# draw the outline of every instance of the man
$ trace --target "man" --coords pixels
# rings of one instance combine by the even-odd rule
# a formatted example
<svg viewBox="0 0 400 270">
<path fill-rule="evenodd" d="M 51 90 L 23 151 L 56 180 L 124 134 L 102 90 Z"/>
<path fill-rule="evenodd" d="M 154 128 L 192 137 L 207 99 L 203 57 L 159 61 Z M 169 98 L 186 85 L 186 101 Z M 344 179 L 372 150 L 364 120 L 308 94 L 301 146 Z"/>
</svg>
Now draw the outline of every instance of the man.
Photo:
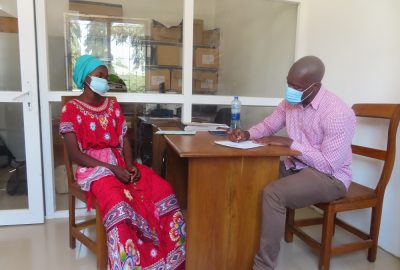
<svg viewBox="0 0 400 270">
<path fill-rule="evenodd" d="M 280 179 L 270 184 L 264 188 L 262 198 L 262 220 L 260 246 L 259 250 L 254 259 L 253 270 L 266 270 L 275 268 L 284 231 L 286 207 L 293 208 L 300 208 L 321 202 L 328 202 L 344 196 L 350 184 L 352 177 L 350 165 L 352 159 L 351 144 L 355 126 L 355 115 L 351 108 L 340 99 L 322 86 L 321 81 L 324 75 L 324 65 L 320 59 L 314 56 L 306 56 L 295 62 L 290 69 L 287 78 L 287 86 L 284 100 L 279 105 L 274 112 L 260 123 L 245 131 L 238 129 L 232 131 L 229 136 L 232 141 L 254 140 L 269 145 L 282 145 L 301 152 L 301 155 L 287 158 L 280 166 Z M 271 136 L 286 126 L 288 137 Z"/>
</svg>

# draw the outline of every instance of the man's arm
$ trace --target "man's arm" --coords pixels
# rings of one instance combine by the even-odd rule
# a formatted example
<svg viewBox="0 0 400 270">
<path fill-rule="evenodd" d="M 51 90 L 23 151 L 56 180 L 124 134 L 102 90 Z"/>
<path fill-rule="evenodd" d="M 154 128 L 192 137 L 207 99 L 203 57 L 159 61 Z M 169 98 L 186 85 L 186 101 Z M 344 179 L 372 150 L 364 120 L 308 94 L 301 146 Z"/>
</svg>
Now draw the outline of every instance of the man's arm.
<svg viewBox="0 0 400 270">
<path fill-rule="evenodd" d="M 228 131 L 229 139 L 234 142 L 245 141 L 251 139 L 257 139 L 275 134 L 278 131 L 285 126 L 286 122 L 286 113 L 285 108 L 286 104 L 285 101 L 282 101 L 270 116 L 266 117 L 263 121 L 256 125 L 252 127 L 247 131 L 244 131 L 240 129 L 236 129 L 232 131 Z"/>
<path fill-rule="evenodd" d="M 347 114 L 335 114 L 326 119 L 322 124 L 324 131 L 324 137 L 320 149 L 294 141 L 291 143 L 291 149 L 300 151 L 303 155 L 295 157 L 304 163 L 326 174 L 332 175 L 335 172 L 342 166 L 345 159 L 343 158 L 346 153 L 351 150 L 351 144 L 354 133 L 355 125 L 355 116 Z"/>
<path fill-rule="evenodd" d="M 277 107 L 272 114 L 265 118 L 263 121 L 256 125 L 252 127 L 248 130 L 249 134 L 249 139 L 256 139 L 272 135 L 279 131 L 281 129 L 286 125 L 286 107 L 287 103 L 283 100 Z"/>
</svg>

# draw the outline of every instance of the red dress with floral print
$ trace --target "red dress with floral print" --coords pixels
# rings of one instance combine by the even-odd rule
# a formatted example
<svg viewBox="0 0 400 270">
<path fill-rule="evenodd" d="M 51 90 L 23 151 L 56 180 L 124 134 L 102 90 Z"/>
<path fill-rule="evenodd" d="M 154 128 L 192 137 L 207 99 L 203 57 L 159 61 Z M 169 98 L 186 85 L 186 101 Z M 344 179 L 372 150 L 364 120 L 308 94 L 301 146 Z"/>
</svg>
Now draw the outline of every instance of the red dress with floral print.
<svg viewBox="0 0 400 270">
<path fill-rule="evenodd" d="M 140 164 L 135 164 L 141 172 L 141 178 L 137 183 L 124 184 L 117 179 L 111 171 L 104 167 L 86 167 L 78 166 L 76 173 L 76 179 L 82 189 L 95 196 L 98 202 L 107 236 L 109 268 L 114 270 L 121 269 L 152 269 L 156 270 L 167 269 L 184 269 L 185 255 L 185 223 L 176 198 L 170 185 L 149 168 Z M 123 139 L 127 131 L 127 126 L 119 104 L 114 100 L 106 98 L 103 104 L 97 107 L 92 106 L 76 99 L 70 100 L 62 109 L 60 124 L 60 134 L 73 132 L 76 136 L 80 150 L 90 156 L 104 162 L 125 167 L 125 163 L 122 155 Z"/>
</svg>

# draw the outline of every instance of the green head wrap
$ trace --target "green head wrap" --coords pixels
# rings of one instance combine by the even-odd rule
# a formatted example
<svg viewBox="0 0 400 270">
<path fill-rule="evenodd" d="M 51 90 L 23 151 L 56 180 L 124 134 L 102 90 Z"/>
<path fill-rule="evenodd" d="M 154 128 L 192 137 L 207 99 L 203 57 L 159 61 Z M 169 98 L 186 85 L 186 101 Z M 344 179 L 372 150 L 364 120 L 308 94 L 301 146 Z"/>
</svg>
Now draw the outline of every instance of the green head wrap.
<svg viewBox="0 0 400 270">
<path fill-rule="evenodd" d="M 82 89 L 84 81 L 89 74 L 98 67 L 101 66 L 105 66 L 105 65 L 102 61 L 95 57 L 90 55 L 83 55 L 78 58 L 78 59 L 75 65 L 73 76 L 73 79 L 78 89 Z"/>
</svg>

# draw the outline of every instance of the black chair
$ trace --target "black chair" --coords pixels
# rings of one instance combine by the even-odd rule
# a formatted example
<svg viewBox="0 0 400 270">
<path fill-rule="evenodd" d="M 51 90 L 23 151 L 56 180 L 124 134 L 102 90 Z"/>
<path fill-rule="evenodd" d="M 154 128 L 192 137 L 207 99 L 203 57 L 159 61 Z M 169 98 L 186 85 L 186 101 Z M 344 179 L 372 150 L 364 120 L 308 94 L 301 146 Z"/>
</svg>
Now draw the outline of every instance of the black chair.
<svg viewBox="0 0 400 270">
<path fill-rule="evenodd" d="M 224 124 L 225 124 L 228 126 L 230 126 L 231 116 L 231 108 L 222 108 L 218 110 L 214 120 L 215 123 Z"/>
</svg>

